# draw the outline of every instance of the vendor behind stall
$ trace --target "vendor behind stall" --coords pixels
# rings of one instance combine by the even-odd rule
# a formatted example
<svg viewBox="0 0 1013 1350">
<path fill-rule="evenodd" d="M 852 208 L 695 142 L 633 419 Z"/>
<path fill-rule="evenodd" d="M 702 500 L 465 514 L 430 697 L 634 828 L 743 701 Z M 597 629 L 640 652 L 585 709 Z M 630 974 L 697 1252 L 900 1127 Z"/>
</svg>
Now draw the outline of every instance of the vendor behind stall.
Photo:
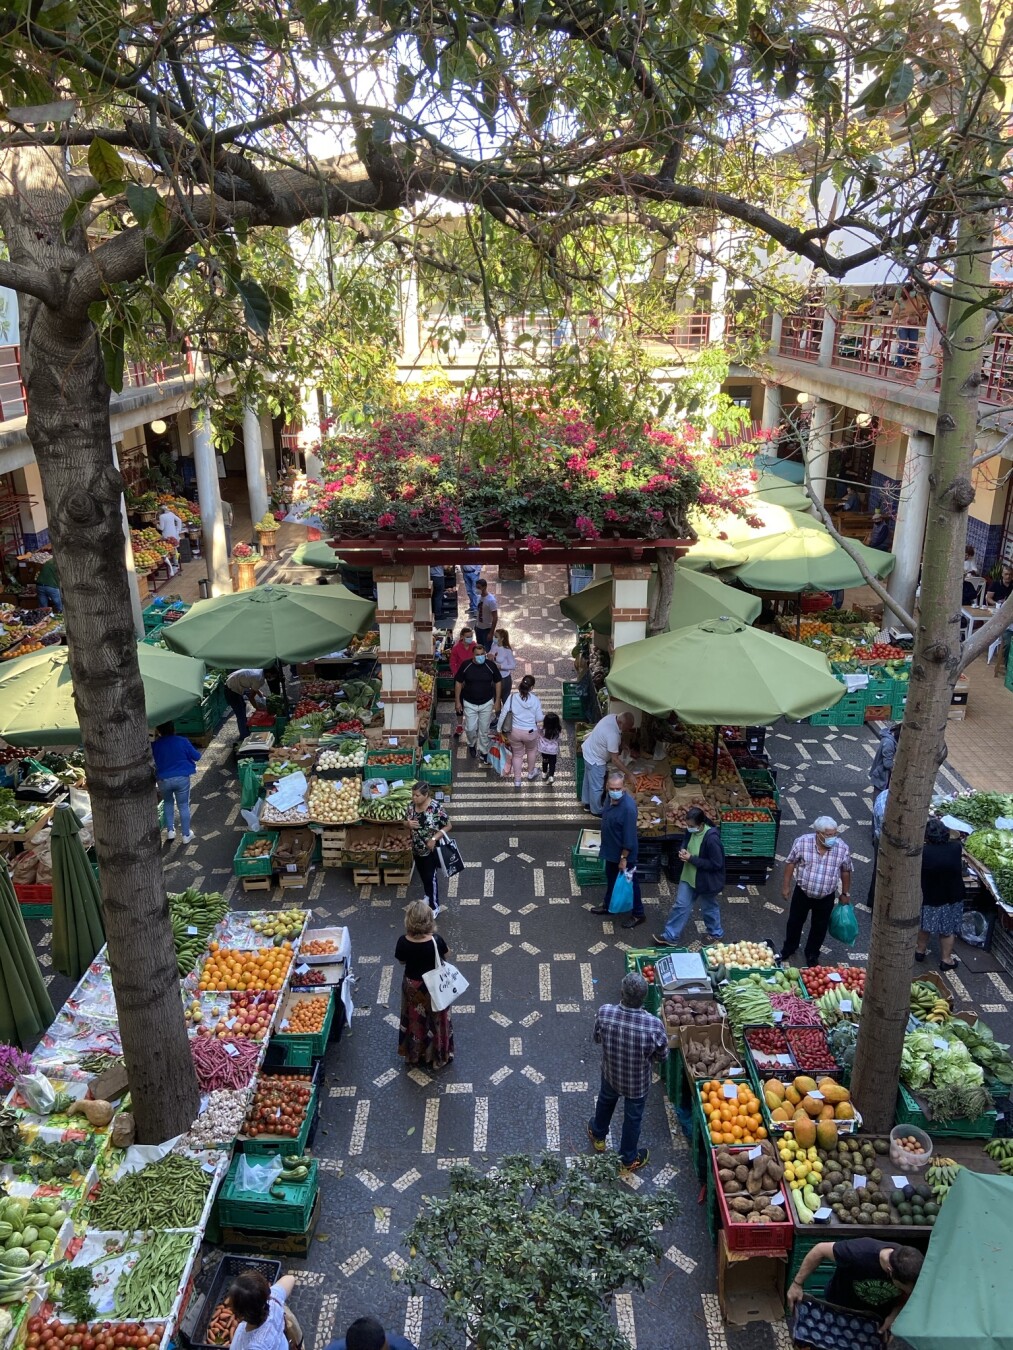
<svg viewBox="0 0 1013 1350">
<path fill-rule="evenodd" d="M 247 715 L 247 700 L 254 709 L 261 710 L 266 706 L 266 689 L 265 674 L 263 668 L 243 668 L 235 671 L 227 677 L 223 693 L 226 701 L 236 716 L 240 740 L 245 739 L 249 734 L 249 725 Z"/>
<path fill-rule="evenodd" d="M 788 1308 L 793 1308 L 804 1296 L 804 1282 L 824 1260 L 832 1262 L 836 1269 L 825 1294 L 826 1302 L 842 1307 L 860 1310 L 879 1310 L 887 1302 L 870 1296 L 876 1291 L 865 1288 L 868 1281 L 893 1286 L 893 1301 L 880 1329 L 885 1336 L 913 1289 L 924 1260 L 923 1254 L 914 1247 L 880 1241 L 870 1237 L 819 1243 L 807 1253 L 787 1293 Z"/>
</svg>

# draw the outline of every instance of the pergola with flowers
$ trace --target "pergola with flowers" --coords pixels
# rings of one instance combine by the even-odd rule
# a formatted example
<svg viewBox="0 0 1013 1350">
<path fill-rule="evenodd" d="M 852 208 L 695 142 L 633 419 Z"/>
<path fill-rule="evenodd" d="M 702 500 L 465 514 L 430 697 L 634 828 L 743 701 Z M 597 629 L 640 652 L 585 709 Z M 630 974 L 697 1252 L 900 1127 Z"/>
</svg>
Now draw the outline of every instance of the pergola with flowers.
<svg viewBox="0 0 1013 1350">
<path fill-rule="evenodd" d="M 386 730 L 393 737 L 408 739 L 416 733 L 415 663 L 433 652 L 428 566 L 445 563 L 519 565 L 526 561 L 611 564 L 613 579 L 613 641 L 616 646 L 645 637 L 648 619 L 647 588 L 651 564 L 660 549 L 682 553 L 693 541 L 686 514 L 694 505 L 726 512 L 751 488 L 749 472 L 742 472 L 743 446 L 719 450 L 705 433 L 687 423 L 674 432 L 646 426 L 598 428 L 577 409 L 559 405 L 547 390 L 527 387 L 506 397 L 499 391 L 417 399 L 411 406 L 375 422 L 365 433 L 328 433 L 318 449 L 324 475 L 314 503 L 332 547 L 348 562 L 373 568 L 377 587 Z"/>
</svg>

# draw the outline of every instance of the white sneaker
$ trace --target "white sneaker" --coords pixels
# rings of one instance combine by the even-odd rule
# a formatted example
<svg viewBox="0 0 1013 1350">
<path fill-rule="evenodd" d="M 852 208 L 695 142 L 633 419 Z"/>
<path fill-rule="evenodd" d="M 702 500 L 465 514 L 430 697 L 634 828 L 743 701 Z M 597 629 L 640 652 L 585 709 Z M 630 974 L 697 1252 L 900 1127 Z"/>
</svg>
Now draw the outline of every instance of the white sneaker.
<svg viewBox="0 0 1013 1350">
<path fill-rule="evenodd" d="M 528 774 L 528 781 L 536 781 L 540 776 L 539 772 L 536 770 Z"/>
<path fill-rule="evenodd" d="M 182 842 L 185 844 L 189 844 L 194 838 L 193 832 L 182 836 Z"/>
<path fill-rule="evenodd" d="M 547 785 L 554 785 L 554 776 L 548 776 L 545 781 L 546 781 Z"/>
<path fill-rule="evenodd" d="M 176 837 L 176 834 L 174 830 L 169 830 L 167 833 L 167 841 L 174 841 Z"/>
</svg>

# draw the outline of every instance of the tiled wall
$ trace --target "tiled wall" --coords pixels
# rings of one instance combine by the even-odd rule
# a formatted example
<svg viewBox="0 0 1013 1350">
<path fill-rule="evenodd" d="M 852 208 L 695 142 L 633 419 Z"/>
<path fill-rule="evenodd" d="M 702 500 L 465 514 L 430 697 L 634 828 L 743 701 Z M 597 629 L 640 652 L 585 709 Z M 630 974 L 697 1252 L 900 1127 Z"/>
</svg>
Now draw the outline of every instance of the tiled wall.
<svg viewBox="0 0 1013 1350">
<path fill-rule="evenodd" d="M 967 543 L 973 547 L 979 568 L 983 574 L 987 573 L 998 559 L 1002 535 L 1002 527 L 1000 523 L 988 524 L 973 517 L 968 517 Z"/>
<path fill-rule="evenodd" d="M 32 552 L 49 548 L 50 546 L 48 529 L 44 529 L 37 533 L 33 533 L 26 531 L 23 534 L 24 543 L 26 552 Z"/>
</svg>

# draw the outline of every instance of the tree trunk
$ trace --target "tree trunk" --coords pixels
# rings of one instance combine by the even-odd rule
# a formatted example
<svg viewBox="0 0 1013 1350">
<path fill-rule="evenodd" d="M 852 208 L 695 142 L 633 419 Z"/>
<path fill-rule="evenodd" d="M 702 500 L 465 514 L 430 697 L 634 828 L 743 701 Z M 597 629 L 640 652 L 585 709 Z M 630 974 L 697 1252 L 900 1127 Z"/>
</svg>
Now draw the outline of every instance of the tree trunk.
<svg viewBox="0 0 1013 1350">
<path fill-rule="evenodd" d="M 656 554 L 658 570 L 658 587 L 649 622 L 649 636 L 664 633 L 667 629 L 674 592 L 675 574 L 677 555 L 673 549 L 659 548 Z"/>
<path fill-rule="evenodd" d="M 962 219 L 955 248 L 956 265 L 944 352 L 938 418 L 930 471 L 930 495 L 924 547 L 921 588 L 911 678 L 879 852 L 871 952 L 851 1088 L 868 1130 L 882 1134 L 892 1126 L 905 1027 L 908 1021 L 915 935 L 921 923 L 920 859 L 924 830 L 939 764 L 944 760 L 947 717 L 961 656 L 959 616 L 968 507 L 974 496 L 970 478 L 978 416 L 978 401 L 987 311 L 973 307 L 988 292 L 994 223 L 993 214 L 981 210 Z"/>
<path fill-rule="evenodd" d="M 70 663 L 90 795 L 112 978 L 139 1142 L 159 1142 L 189 1128 L 199 1109 L 199 1097 L 184 1020 L 160 852 L 154 775 L 124 556 L 120 500 L 123 482 L 113 463 L 109 416 L 109 391 L 95 328 L 87 318 L 22 294 L 20 301 L 22 368 L 28 403 L 28 434 L 38 462 L 64 605 Z M 12 262 L 58 275 L 87 248 L 80 231 L 65 241 L 59 223 L 68 200 L 44 153 L 16 155 L 15 181 L 32 180 L 31 228 L 21 228 L 16 197 L 0 203 L 4 235 Z"/>
</svg>

